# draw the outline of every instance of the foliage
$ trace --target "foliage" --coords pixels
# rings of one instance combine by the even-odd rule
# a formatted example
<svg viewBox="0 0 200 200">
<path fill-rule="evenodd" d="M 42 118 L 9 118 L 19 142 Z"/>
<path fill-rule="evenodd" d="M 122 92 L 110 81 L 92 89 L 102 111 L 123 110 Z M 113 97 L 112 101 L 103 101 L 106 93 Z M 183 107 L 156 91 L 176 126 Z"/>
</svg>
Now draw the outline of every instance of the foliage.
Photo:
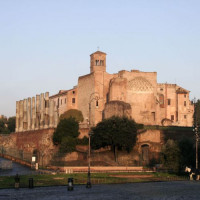
<svg viewBox="0 0 200 200">
<path fill-rule="evenodd" d="M 66 137 L 62 138 L 62 139 L 59 149 L 60 153 L 70 153 L 76 150 L 76 138 L 70 137 Z"/>
<path fill-rule="evenodd" d="M 200 126 L 200 102 L 199 98 L 195 104 L 194 103 L 195 108 L 194 117 L 194 121 L 195 123 L 195 119 L 198 126 Z"/>
<path fill-rule="evenodd" d="M 76 121 L 81 122 L 84 120 L 82 113 L 82 112 L 76 109 L 71 109 L 63 113 L 60 117 L 60 119 L 66 119 L 71 117 L 76 119 Z"/>
<path fill-rule="evenodd" d="M 122 118 L 114 116 L 112 118 L 106 119 L 99 123 L 92 129 L 94 133 L 91 137 L 91 147 L 94 149 L 99 149 L 103 147 L 108 147 L 109 145 L 112 149 L 114 153 L 115 159 L 117 162 L 117 150 L 125 150 L 129 153 L 133 148 L 136 142 L 136 136 L 137 132 L 136 123 L 132 120 L 124 117 Z"/>
<path fill-rule="evenodd" d="M 79 134 L 79 127 L 78 122 L 73 118 L 72 117 L 65 119 L 61 119 L 55 131 L 53 136 L 53 140 L 54 144 L 61 144 L 62 140 L 62 138 L 67 137 L 77 138 Z"/>
<path fill-rule="evenodd" d="M 8 134 L 15 131 L 15 117 L 11 117 L 7 119 L 6 117 L 2 117 L 0 120 L 0 134 Z"/>
<path fill-rule="evenodd" d="M 15 132 L 16 121 L 16 117 L 10 117 L 8 120 L 7 125 L 8 123 L 8 130 L 11 132 Z"/>
<path fill-rule="evenodd" d="M 182 169 L 186 166 L 193 166 L 194 168 L 195 162 L 195 149 L 194 144 L 192 140 L 188 138 L 182 138 L 179 143 L 179 148 L 181 153 L 180 158 L 180 166 Z"/>
<path fill-rule="evenodd" d="M 85 136 L 81 139 L 77 139 L 77 145 L 88 145 L 89 141 L 88 137 Z"/>
<path fill-rule="evenodd" d="M 174 172 L 178 172 L 180 168 L 180 150 L 178 144 L 172 140 L 169 139 L 163 147 L 161 153 L 161 161 L 164 166 L 165 167 L 169 170 L 173 170 Z"/>
<path fill-rule="evenodd" d="M 60 152 L 64 153 L 68 153 L 74 151 L 75 151 L 76 144 L 77 138 L 79 134 L 79 125 L 77 121 L 73 118 L 72 117 L 65 119 L 61 119 L 54 133 L 53 138 L 53 143 L 56 145 L 60 144 Z"/>
</svg>

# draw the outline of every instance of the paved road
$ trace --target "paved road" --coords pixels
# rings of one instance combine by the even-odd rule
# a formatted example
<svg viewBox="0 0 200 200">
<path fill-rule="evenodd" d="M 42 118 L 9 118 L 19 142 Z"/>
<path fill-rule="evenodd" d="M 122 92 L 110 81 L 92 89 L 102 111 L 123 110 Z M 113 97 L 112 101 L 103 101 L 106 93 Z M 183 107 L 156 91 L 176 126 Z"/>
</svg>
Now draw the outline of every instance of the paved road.
<svg viewBox="0 0 200 200">
<path fill-rule="evenodd" d="M 178 182 L 165 182 L 143 183 L 120 184 L 102 185 L 94 185 L 91 189 L 87 189 L 83 186 L 79 185 L 74 187 L 74 191 L 68 191 L 67 187 L 63 186 L 53 187 L 43 187 L 31 189 L 26 188 L 17 190 L 13 189 L 0 189 L 0 200 L 10 200 L 12 199 L 21 200 L 73 200 L 116 200 L 120 199 L 127 200 L 125 199 L 136 200 L 142 199 L 155 200 L 164 200 L 168 199 L 175 200 L 181 200 L 200 199 L 200 182 L 190 181 L 180 181 Z"/>
</svg>

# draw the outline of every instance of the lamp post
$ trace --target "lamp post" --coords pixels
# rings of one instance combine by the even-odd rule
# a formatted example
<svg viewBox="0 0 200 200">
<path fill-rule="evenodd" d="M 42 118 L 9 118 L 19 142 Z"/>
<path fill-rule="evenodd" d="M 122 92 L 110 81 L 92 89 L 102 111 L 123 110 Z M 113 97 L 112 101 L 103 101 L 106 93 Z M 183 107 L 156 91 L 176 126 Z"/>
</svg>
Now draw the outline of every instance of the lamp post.
<svg viewBox="0 0 200 200">
<path fill-rule="evenodd" d="M 86 188 L 90 188 L 92 187 L 91 182 L 91 174 L 90 170 L 91 160 L 91 136 L 93 133 L 93 131 L 91 129 L 91 104 L 94 100 L 98 101 L 100 99 L 99 97 L 99 93 L 95 92 L 90 95 L 89 104 L 89 131 L 88 135 L 89 139 L 88 150 L 88 174 Z"/>
<path fill-rule="evenodd" d="M 93 133 L 91 130 L 88 135 L 89 137 L 89 142 L 88 157 L 88 176 L 87 181 L 86 188 L 91 188 L 92 184 L 91 186 L 91 179 L 90 166 L 90 162 L 91 148 L 91 136 Z"/>
</svg>

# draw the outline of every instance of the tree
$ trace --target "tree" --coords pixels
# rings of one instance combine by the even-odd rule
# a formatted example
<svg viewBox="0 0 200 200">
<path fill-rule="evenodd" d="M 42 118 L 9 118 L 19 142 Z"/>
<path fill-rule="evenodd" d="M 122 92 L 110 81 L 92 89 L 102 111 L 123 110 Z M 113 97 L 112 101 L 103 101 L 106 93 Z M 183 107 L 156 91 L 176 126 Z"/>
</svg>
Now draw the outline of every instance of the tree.
<svg viewBox="0 0 200 200">
<path fill-rule="evenodd" d="M 6 117 L 2 117 L 0 120 L 0 134 L 9 134 L 10 133 L 7 126 L 7 118 Z"/>
<path fill-rule="evenodd" d="M 135 121 L 129 119 L 125 117 L 122 118 L 114 116 L 113 117 L 106 119 L 99 123 L 92 129 L 94 133 L 91 137 L 91 147 L 94 149 L 99 149 L 103 147 L 108 147 L 109 145 L 112 149 L 115 157 L 115 161 L 117 161 L 117 150 L 125 150 L 129 153 L 133 148 L 136 142 L 136 136 L 137 132 L 136 125 Z"/>
<path fill-rule="evenodd" d="M 82 112 L 76 109 L 71 109 L 63 113 L 60 117 L 60 119 L 66 119 L 71 117 L 76 119 L 76 121 L 81 122 L 84 120 L 82 113 Z"/>
<path fill-rule="evenodd" d="M 180 151 L 179 147 L 177 143 L 170 139 L 169 139 L 163 147 L 161 151 L 161 161 L 164 166 L 165 167 L 169 170 L 174 170 L 172 171 L 178 172 L 180 168 Z"/>
<path fill-rule="evenodd" d="M 53 136 L 53 140 L 54 144 L 61 144 L 62 138 L 67 137 L 77 138 L 79 134 L 79 127 L 78 122 L 73 118 L 72 117 L 65 119 L 61 119 L 55 131 Z"/>
<path fill-rule="evenodd" d="M 65 119 L 61 119 L 53 135 L 53 143 L 56 145 L 60 144 L 60 152 L 65 153 L 71 152 L 75 150 L 77 137 L 79 136 L 79 125 L 77 121 L 73 118 L 72 117 Z"/>
<path fill-rule="evenodd" d="M 200 102 L 199 98 L 195 104 L 194 103 L 195 108 L 194 113 L 194 122 L 196 122 L 199 127 L 200 125 Z"/>
<path fill-rule="evenodd" d="M 188 138 L 184 137 L 186 138 L 182 138 L 179 142 L 180 143 L 178 143 L 181 154 L 180 157 L 180 167 L 183 168 L 186 166 L 193 166 L 194 168 L 195 160 L 195 152 L 194 141 L 193 143 L 192 139 Z"/>
<path fill-rule="evenodd" d="M 15 132 L 16 121 L 16 117 L 11 117 L 8 119 L 7 126 L 8 124 L 8 130 L 11 132 L 9 133 Z"/>
<path fill-rule="evenodd" d="M 61 142 L 59 150 L 61 153 L 68 153 L 72 152 L 76 150 L 76 146 L 77 142 L 76 138 L 70 137 L 64 137 Z"/>
</svg>

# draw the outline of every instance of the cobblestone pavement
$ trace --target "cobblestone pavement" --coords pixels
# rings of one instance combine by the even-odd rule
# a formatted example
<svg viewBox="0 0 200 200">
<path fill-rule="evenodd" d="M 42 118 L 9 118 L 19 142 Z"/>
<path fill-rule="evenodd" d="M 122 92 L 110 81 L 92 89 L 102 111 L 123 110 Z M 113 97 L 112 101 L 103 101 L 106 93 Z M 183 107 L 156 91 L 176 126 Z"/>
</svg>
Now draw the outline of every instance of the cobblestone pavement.
<svg viewBox="0 0 200 200">
<path fill-rule="evenodd" d="M 106 200 L 121 199 L 125 200 L 130 199 L 138 200 L 136 199 L 161 200 L 171 199 L 174 200 L 181 200 L 200 199 L 200 182 L 194 181 L 178 181 L 176 182 L 165 182 L 143 183 L 120 184 L 100 185 L 93 185 L 91 189 L 86 189 L 84 185 L 80 185 L 74 186 L 74 191 L 68 191 L 67 186 L 49 187 L 41 187 L 30 189 L 26 188 L 14 189 L 0 189 L 0 200 L 9 200 L 13 199 L 18 200 L 64 200 L 69 200 L 73 199 L 78 200 L 91 200 Z"/>
</svg>

